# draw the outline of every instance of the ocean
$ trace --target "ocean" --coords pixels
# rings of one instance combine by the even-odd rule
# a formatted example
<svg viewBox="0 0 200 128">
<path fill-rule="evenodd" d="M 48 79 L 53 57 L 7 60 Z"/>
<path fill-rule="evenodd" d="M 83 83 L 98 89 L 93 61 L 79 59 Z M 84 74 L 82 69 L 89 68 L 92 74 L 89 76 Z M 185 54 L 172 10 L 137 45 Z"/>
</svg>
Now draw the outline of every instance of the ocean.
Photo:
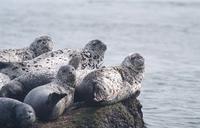
<svg viewBox="0 0 200 128">
<path fill-rule="evenodd" d="M 75 0 L 9 0 L 1 0 L 0 9 L 0 49 L 11 48 L 19 48 L 28 46 L 35 38 L 41 35 L 50 35 L 55 42 L 55 49 L 68 48 L 82 48 L 88 42 L 93 39 L 99 39 L 106 43 L 108 48 L 105 57 L 105 66 L 119 65 L 125 57 L 130 53 L 137 52 L 144 56 L 146 68 L 145 73 L 145 78 L 142 84 L 142 89 L 139 98 L 143 107 L 144 120 L 146 124 L 147 128 L 200 128 L 200 38 L 200 0 Z"/>
</svg>

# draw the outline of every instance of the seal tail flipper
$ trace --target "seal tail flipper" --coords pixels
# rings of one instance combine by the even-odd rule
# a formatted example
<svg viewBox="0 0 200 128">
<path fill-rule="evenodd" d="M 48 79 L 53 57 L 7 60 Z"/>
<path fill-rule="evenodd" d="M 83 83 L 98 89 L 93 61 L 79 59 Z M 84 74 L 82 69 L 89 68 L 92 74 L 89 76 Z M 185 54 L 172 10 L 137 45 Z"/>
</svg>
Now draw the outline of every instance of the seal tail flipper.
<svg viewBox="0 0 200 128">
<path fill-rule="evenodd" d="M 47 104 L 49 105 L 53 105 L 57 104 L 58 100 L 59 101 L 66 96 L 68 95 L 65 93 L 60 93 L 62 94 L 54 92 L 52 93 L 48 96 Z"/>
</svg>

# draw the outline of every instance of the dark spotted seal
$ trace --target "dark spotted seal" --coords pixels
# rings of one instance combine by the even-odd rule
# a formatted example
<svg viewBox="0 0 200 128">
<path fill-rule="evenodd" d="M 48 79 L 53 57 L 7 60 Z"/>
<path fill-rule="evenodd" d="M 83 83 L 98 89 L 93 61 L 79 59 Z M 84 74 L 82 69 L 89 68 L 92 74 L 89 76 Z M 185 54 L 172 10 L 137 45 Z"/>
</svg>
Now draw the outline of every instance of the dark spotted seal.
<svg viewBox="0 0 200 128">
<path fill-rule="evenodd" d="M 136 53 L 135 54 L 131 54 L 125 58 L 121 65 L 112 67 L 104 68 L 96 70 L 88 74 L 83 80 L 80 85 L 76 88 L 75 93 L 75 101 L 78 101 L 83 100 L 89 102 L 105 105 L 115 103 L 125 99 L 133 95 L 138 91 L 140 90 L 141 86 L 141 82 L 143 78 L 144 68 L 144 59 L 140 54 Z"/>
<path fill-rule="evenodd" d="M 57 72 L 57 74 L 50 72 L 43 71 L 35 73 L 28 73 L 24 74 L 17 78 L 13 80 L 4 86 L 2 88 L 0 91 L 0 96 L 3 97 L 7 97 L 23 101 L 25 96 L 34 88 L 47 84 L 57 79 L 57 81 L 63 81 L 63 83 L 66 83 L 71 86 L 72 83 L 73 85 L 75 84 L 71 82 L 76 80 L 75 75 L 73 72 L 75 72 L 75 69 L 71 66 L 62 66 Z"/>
<path fill-rule="evenodd" d="M 47 52 L 52 51 L 53 47 L 53 43 L 52 39 L 48 36 L 43 36 L 36 38 L 30 46 L 26 48 L 18 49 L 9 49 L 1 50 L 0 53 L 0 69 L 5 67 L 6 65 L 10 63 L 17 62 L 17 63 L 22 62 L 28 60 L 30 60 L 42 54 Z"/>
<path fill-rule="evenodd" d="M 32 107 L 31 106 L 13 99 L 7 98 L 0 98 L 0 127 L 3 128 L 27 128 L 31 126 L 35 121 L 36 120 L 35 113 Z"/>
<path fill-rule="evenodd" d="M 36 116 L 41 120 L 49 121 L 50 120 L 54 120 L 58 118 L 59 116 L 63 114 L 64 110 L 70 106 L 73 102 L 74 94 L 75 74 L 75 69 L 71 66 L 63 66 L 59 72 L 58 71 L 57 79 L 54 81 L 48 84 L 41 86 L 35 88 L 28 93 L 24 100 L 24 102 L 32 106 L 34 109 L 36 113 Z"/>
<path fill-rule="evenodd" d="M 68 64 L 72 65 L 77 69 L 82 69 L 80 70 L 87 69 L 96 69 L 100 68 L 103 62 L 104 54 L 106 50 L 106 45 L 102 42 L 98 40 L 92 40 L 81 50 L 64 49 L 46 53 L 28 61 L 26 61 L 20 64 L 14 64 L 4 69 L 0 70 L 0 72 L 1 72 L 7 75 L 12 79 L 13 79 L 27 72 L 41 72 L 41 70 L 43 70 L 51 72 L 55 72 L 61 66 Z"/>
</svg>

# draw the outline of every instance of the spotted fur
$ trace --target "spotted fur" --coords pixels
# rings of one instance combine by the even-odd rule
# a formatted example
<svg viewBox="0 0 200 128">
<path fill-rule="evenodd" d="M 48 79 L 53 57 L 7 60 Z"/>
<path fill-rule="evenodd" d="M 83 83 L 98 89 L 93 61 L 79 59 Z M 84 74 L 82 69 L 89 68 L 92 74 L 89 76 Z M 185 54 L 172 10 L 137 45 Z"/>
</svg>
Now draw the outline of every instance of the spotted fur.
<svg viewBox="0 0 200 128">
<path fill-rule="evenodd" d="M 138 54 L 131 54 L 122 62 L 121 66 L 116 66 L 104 68 L 96 70 L 95 70 L 88 74 L 82 81 L 80 85 L 76 88 L 75 95 L 75 101 L 79 101 L 82 100 L 99 104 L 110 104 L 118 102 L 127 98 L 133 95 L 138 91 L 139 91 L 141 87 L 141 83 L 143 79 L 144 67 L 144 60 L 142 56 Z M 124 63 L 128 63 L 130 65 L 125 65 Z M 126 59 L 128 58 L 135 58 L 133 59 Z M 132 70 L 136 68 L 139 70 Z"/>
</svg>

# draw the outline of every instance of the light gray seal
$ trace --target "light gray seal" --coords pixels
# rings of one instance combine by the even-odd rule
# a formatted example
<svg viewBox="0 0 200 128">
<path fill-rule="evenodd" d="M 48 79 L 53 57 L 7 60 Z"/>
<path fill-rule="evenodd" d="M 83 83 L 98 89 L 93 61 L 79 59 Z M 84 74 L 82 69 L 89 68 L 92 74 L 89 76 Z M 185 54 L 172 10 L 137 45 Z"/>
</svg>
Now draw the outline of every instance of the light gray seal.
<svg viewBox="0 0 200 128">
<path fill-rule="evenodd" d="M 63 114 L 64 110 L 70 106 L 73 102 L 74 94 L 75 74 L 75 69 L 71 66 L 62 66 L 60 71 L 58 72 L 57 79 L 54 81 L 48 84 L 41 86 L 35 88 L 28 93 L 24 100 L 24 103 L 26 103 L 32 106 L 36 113 L 36 117 L 37 116 L 39 120 L 46 120 L 44 121 L 54 120 L 58 118 L 59 116 Z"/>
<path fill-rule="evenodd" d="M 6 75 L 2 73 L 0 73 L 0 91 L 2 87 L 6 84 L 10 82 L 10 78 Z"/>
<path fill-rule="evenodd" d="M 131 54 L 125 58 L 121 65 L 119 66 L 115 66 L 96 70 L 88 74 L 82 81 L 80 85 L 81 86 L 76 87 L 75 94 L 75 101 L 81 101 L 81 100 L 92 103 L 97 104 L 103 105 L 112 104 L 123 100 L 133 95 L 138 91 L 140 91 L 141 85 L 142 79 L 143 81 L 144 67 L 144 59 L 140 54 L 136 53 L 135 54 Z"/>
<path fill-rule="evenodd" d="M 43 70 L 56 73 L 55 71 L 57 71 L 59 67 L 68 64 L 72 65 L 77 69 L 82 69 L 80 70 L 89 69 L 97 69 L 101 67 L 103 62 L 104 54 L 107 48 L 105 44 L 102 42 L 98 40 L 93 40 L 86 44 L 86 45 L 83 49 L 79 50 L 66 49 L 49 52 L 41 55 L 31 60 L 23 62 L 24 63 L 18 64 L 14 64 L 10 66 L 7 68 L 0 70 L 0 72 L 1 72 L 7 75 L 12 79 L 13 79 L 27 72 L 41 72 L 41 70 Z"/>
<path fill-rule="evenodd" d="M 75 79 L 76 79 L 74 74 L 69 74 L 69 72 L 76 72 L 74 71 L 70 71 L 73 70 L 72 66 L 62 66 L 57 72 L 56 74 L 55 74 L 51 72 L 47 72 L 44 70 L 40 72 L 34 73 L 28 73 L 24 74 L 17 78 L 4 85 L 0 91 L 0 96 L 3 97 L 7 97 L 23 101 L 25 96 L 34 88 L 47 84 L 55 80 L 56 79 L 61 79 L 66 82 L 67 82 L 69 86 L 72 82 L 71 80 L 75 81 Z M 66 75 L 67 77 L 69 79 L 66 79 Z"/>
<path fill-rule="evenodd" d="M 1 128 L 27 128 L 29 127 L 35 122 L 36 118 L 35 113 L 32 107 L 29 105 L 13 99 L 7 98 L 0 98 L 0 124 Z"/>
<path fill-rule="evenodd" d="M 47 52 L 52 51 L 53 47 L 53 43 L 52 39 L 48 36 L 40 36 L 33 41 L 29 47 L 20 49 L 9 49 L 1 50 L 0 53 L 0 69 L 4 68 L 10 63 L 17 63 L 22 62 L 28 60 L 30 60 L 42 54 Z"/>
</svg>

